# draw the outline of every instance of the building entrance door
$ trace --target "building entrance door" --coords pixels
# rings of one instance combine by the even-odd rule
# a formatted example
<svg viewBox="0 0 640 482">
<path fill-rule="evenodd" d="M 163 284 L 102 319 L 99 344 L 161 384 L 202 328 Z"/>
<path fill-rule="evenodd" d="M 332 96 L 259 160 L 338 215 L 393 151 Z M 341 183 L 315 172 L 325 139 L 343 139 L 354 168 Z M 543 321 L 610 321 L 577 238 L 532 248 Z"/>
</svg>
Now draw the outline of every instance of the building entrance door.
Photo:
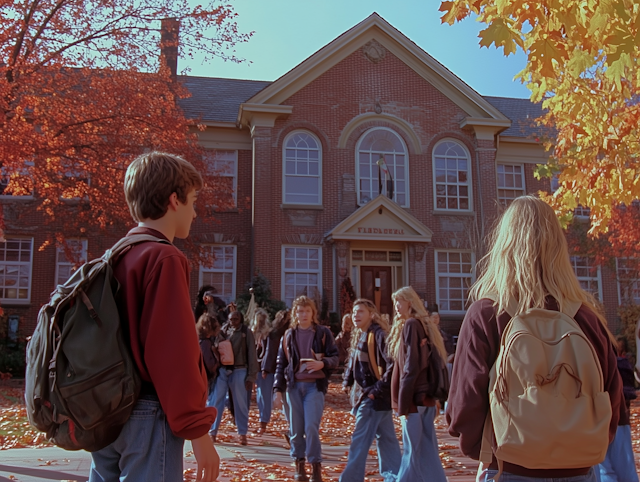
<svg viewBox="0 0 640 482">
<path fill-rule="evenodd" d="M 361 284 L 361 296 L 374 302 L 380 313 L 387 313 L 392 321 L 393 318 L 393 306 L 391 297 L 392 293 L 392 283 L 391 266 L 385 266 L 380 267 L 372 266 L 361 266 L 360 276 Z"/>
</svg>

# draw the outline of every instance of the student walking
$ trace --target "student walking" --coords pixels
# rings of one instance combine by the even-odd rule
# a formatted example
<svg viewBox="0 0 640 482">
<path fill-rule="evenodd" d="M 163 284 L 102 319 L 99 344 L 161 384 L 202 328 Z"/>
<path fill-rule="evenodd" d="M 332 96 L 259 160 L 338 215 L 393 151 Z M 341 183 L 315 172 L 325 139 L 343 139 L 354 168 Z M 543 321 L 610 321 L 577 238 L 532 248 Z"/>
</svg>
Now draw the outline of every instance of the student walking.
<svg viewBox="0 0 640 482">
<path fill-rule="evenodd" d="M 639 482 L 632 442 L 630 422 L 630 404 L 632 400 L 637 398 L 635 387 L 634 372 L 632 364 L 627 357 L 628 347 L 626 339 L 622 335 L 616 338 L 617 344 L 617 365 L 623 384 L 624 403 L 620 404 L 620 418 L 613 442 L 609 445 L 605 459 L 597 468 L 596 473 L 598 482 Z"/>
<path fill-rule="evenodd" d="M 261 369 L 261 376 L 265 379 L 270 378 L 271 388 L 270 410 L 268 411 L 267 424 L 270 420 L 274 397 L 273 388 L 277 363 L 277 357 L 284 334 L 290 327 L 291 319 L 289 310 L 281 310 L 277 312 L 273 322 L 273 326 L 266 340 L 266 345 L 265 354 L 262 360 Z M 289 408 L 285 398 L 282 398 L 282 407 L 276 406 L 276 410 L 282 409 L 282 410 L 288 425 L 289 423 Z M 289 427 L 281 434 L 286 441 L 290 449 L 290 438 Z M 268 395 L 266 391 L 264 397 Z"/>
<path fill-rule="evenodd" d="M 210 436 L 215 442 L 222 417 L 228 390 L 232 395 L 235 419 L 241 445 L 247 445 L 247 436 L 249 411 L 247 401 L 247 392 L 253 387 L 258 369 L 254 339 L 251 331 L 243 322 L 243 315 L 238 311 L 234 311 L 229 314 L 227 323 L 222 327 L 221 336 L 230 341 L 233 349 L 234 365 L 221 367 L 210 402 L 218 411 L 215 421 L 211 427 Z"/>
<path fill-rule="evenodd" d="M 305 465 L 305 457 L 311 462 L 313 469 L 311 482 L 322 482 L 321 464 L 322 460 L 319 426 L 324 408 L 324 399 L 328 388 L 330 372 L 338 366 L 338 351 L 332 334 L 328 327 L 320 325 L 317 320 L 317 310 L 314 301 L 305 296 L 300 296 L 293 301 L 291 328 L 285 334 L 278 356 L 274 387 L 277 405 L 281 402 L 282 394 L 285 390 L 290 410 L 289 416 L 291 439 L 291 457 L 295 460 L 296 468 L 295 481 L 308 481 Z"/>
<path fill-rule="evenodd" d="M 261 369 L 266 353 L 268 336 L 271 331 L 271 325 L 269 321 L 269 316 L 266 310 L 259 308 L 256 312 L 251 326 L 251 330 L 254 336 L 256 346 L 257 362 L 260 369 L 256 381 L 256 400 L 259 411 L 259 426 L 256 433 L 261 435 L 265 432 L 271 416 L 273 389 L 274 373 L 267 373 Z M 249 392 L 249 397 L 251 396 L 251 392 Z"/>
<path fill-rule="evenodd" d="M 209 394 L 211 394 L 215 386 L 215 381 L 218 375 L 220 364 L 220 356 L 216 347 L 214 341 L 221 331 L 221 326 L 217 317 L 205 312 L 199 318 L 196 324 L 196 328 L 199 338 L 199 343 L 206 371 L 209 384 Z"/>
<path fill-rule="evenodd" d="M 439 455 L 438 444 L 434 424 L 436 413 L 436 400 L 431 397 L 433 386 L 437 381 L 429 378 L 429 364 L 434 362 L 432 356 L 439 357 L 444 368 L 447 355 L 439 329 L 428 314 L 421 299 L 412 287 L 403 287 L 392 295 L 396 313 L 393 326 L 388 339 L 388 352 L 394 363 L 391 385 L 392 405 L 401 419 L 403 439 L 403 455 L 397 478 L 398 482 L 447 482 Z"/>
<path fill-rule="evenodd" d="M 450 434 L 459 437 L 461 452 L 476 460 L 482 458 L 486 471 L 485 480 L 494 479 L 501 468 L 500 482 L 546 479 L 550 481 L 595 482 L 596 476 L 592 467 L 602 460 L 617 428 L 622 397 L 622 387 L 616 364 L 616 355 L 604 320 L 595 308 L 592 296 L 582 290 L 571 265 L 565 236 L 552 208 L 541 200 L 532 196 L 524 196 L 514 200 L 503 215 L 490 240 L 488 253 L 481 263 L 481 274 L 470 290 L 469 297 L 473 302 L 466 313 L 459 336 L 447 412 Z"/>
<path fill-rule="evenodd" d="M 356 383 L 361 393 L 353 409 L 356 419 L 346 467 L 340 477 L 340 482 L 364 482 L 366 461 L 370 446 L 376 440 L 380 473 L 386 481 L 394 481 L 401 463 L 401 453 L 394 426 L 391 409 L 390 382 L 393 364 L 387 354 L 386 345 L 388 326 L 381 318 L 376 306 L 368 299 L 359 299 L 354 302 L 352 316 L 356 328 L 352 331 L 352 342 L 343 384 L 346 391 Z"/>
<path fill-rule="evenodd" d="M 119 307 L 123 327 L 127 327 L 133 357 L 142 380 L 142 389 L 131 416 L 116 441 L 102 449 L 91 453 L 92 460 L 89 482 L 104 482 L 118 480 L 159 480 L 174 482 L 183 481 L 183 439 L 190 439 L 198 465 L 197 479 L 207 482 L 216 480 L 219 470 L 219 457 L 206 432 L 216 416 L 216 410 L 205 406 L 208 388 L 207 377 L 194 326 L 194 317 L 190 305 L 188 260 L 172 243 L 175 238 L 186 239 L 196 214 L 194 208 L 197 192 L 203 185 L 201 176 L 191 164 L 177 156 L 156 151 L 137 157 L 129 166 L 125 175 L 124 188 L 126 200 L 133 218 L 139 224 L 126 235 L 148 234 L 165 240 L 169 243 L 145 242 L 134 245 L 114 262 L 114 275 L 120 284 Z"/>
</svg>

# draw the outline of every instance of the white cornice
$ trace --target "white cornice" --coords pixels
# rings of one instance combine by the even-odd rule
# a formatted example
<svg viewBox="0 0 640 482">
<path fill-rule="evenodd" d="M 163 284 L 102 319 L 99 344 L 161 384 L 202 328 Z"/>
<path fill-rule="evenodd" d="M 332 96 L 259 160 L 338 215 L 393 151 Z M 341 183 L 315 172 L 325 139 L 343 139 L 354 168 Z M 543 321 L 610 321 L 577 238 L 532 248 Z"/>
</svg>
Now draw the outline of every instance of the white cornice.
<svg viewBox="0 0 640 482">
<path fill-rule="evenodd" d="M 256 127 L 273 127 L 277 119 L 281 117 L 286 117 L 291 114 L 293 110 L 293 106 L 266 104 L 246 103 L 242 103 L 239 108 L 238 121 L 238 126 L 246 125 L 252 129 Z"/>
</svg>

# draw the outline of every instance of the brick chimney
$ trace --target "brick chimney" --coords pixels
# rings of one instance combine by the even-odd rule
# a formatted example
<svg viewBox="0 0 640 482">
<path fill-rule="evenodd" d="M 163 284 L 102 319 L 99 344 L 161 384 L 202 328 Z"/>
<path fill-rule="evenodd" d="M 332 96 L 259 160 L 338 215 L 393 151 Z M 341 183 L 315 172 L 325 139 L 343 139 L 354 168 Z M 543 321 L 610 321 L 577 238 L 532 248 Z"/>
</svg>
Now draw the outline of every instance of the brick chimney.
<svg viewBox="0 0 640 482">
<path fill-rule="evenodd" d="M 177 77 L 178 48 L 179 44 L 179 37 L 180 21 L 175 18 L 166 18 L 161 20 L 161 50 L 160 57 L 161 65 L 167 66 L 170 70 L 172 78 Z"/>
</svg>

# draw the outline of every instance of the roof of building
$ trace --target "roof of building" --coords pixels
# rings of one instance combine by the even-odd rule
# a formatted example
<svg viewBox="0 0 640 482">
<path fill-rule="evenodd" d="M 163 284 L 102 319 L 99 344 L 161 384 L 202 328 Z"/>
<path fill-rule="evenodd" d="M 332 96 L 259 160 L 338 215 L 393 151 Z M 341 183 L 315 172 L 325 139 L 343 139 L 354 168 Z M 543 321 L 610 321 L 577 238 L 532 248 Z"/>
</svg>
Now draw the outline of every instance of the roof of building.
<svg viewBox="0 0 640 482">
<path fill-rule="evenodd" d="M 240 105 L 271 84 L 273 82 L 207 77 L 180 76 L 179 80 L 188 88 L 193 96 L 180 100 L 180 104 L 184 111 L 187 118 L 199 120 L 205 122 L 236 122 Z M 504 136 L 521 137 L 539 137 L 544 130 L 535 124 L 535 119 L 544 114 L 540 103 L 533 103 L 528 99 L 502 97 L 482 96 L 492 105 L 513 122 L 512 126 L 500 134 Z"/>
<path fill-rule="evenodd" d="M 192 96 L 185 99 L 181 99 L 179 103 L 188 119 L 195 119 L 205 122 L 229 122 L 236 123 L 240 104 L 244 102 L 272 83 L 267 81 L 244 80 L 221 78 L 184 76 L 178 76 L 179 81 L 191 92 Z"/>
<path fill-rule="evenodd" d="M 544 128 L 536 124 L 535 120 L 544 114 L 541 103 L 534 103 L 527 99 L 487 96 L 483 96 L 485 99 L 512 121 L 511 127 L 504 131 L 499 135 L 504 136 L 533 138 L 542 136 Z"/>
</svg>

